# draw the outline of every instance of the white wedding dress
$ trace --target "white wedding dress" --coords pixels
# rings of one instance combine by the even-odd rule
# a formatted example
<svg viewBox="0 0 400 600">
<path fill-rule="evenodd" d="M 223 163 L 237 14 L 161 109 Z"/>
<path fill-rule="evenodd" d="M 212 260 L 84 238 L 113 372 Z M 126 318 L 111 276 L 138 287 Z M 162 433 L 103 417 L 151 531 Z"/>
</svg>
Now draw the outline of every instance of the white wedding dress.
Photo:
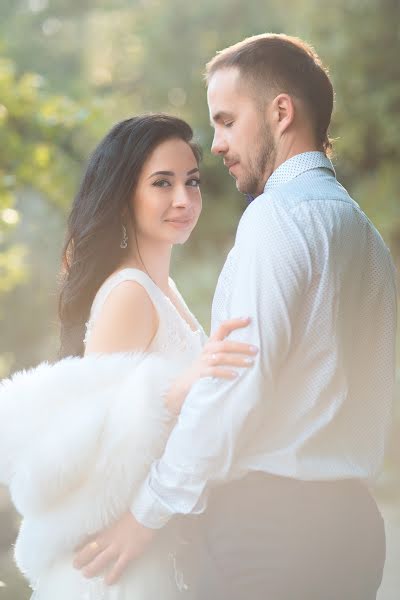
<svg viewBox="0 0 400 600">
<path fill-rule="evenodd" d="M 179 598 L 191 598 L 191 593 L 176 566 L 175 550 L 180 542 L 173 523 L 159 531 L 155 539 L 144 555 L 130 566 L 116 585 L 106 586 L 103 582 L 103 577 L 88 579 L 72 566 L 73 556 L 73 548 L 54 559 L 35 584 L 32 600 L 175 600 Z M 148 351 L 157 353 L 170 361 L 179 362 L 184 370 L 199 353 L 205 340 L 205 335 L 200 325 L 187 307 L 171 279 L 170 284 L 179 303 L 179 311 L 171 301 L 143 271 L 129 268 L 121 270 L 110 277 L 100 288 L 93 302 L 85 338 L 86 344 L 90 336 L 92 327 L 109 293 L 122 281 L 134 280 L 144 287 L 149 295 L 158 313 L 159 319 L 159 327 Z M 37 550 L 32 546 L 31 550 L 34 554 Z"/>
</svg>

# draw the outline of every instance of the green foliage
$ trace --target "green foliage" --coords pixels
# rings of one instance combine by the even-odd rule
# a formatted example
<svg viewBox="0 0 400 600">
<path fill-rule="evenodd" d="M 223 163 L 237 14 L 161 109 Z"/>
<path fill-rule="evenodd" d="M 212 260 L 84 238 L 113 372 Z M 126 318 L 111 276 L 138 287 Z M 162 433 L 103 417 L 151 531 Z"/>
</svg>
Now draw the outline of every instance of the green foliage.
<svg viewBox="0 0 400 600">
<path fill-rule="evenodd" d="M 336 94 L 336 104 L 333 125 L 333 135 L 337 140 L 335 145 L 339 172 L 343 181 L 348 184 L 352 193 L 384 235 L 394 245 L 400 231 L 400 173 L 398 166 L 400 159 L 400 147 L 398 143 L 400 114 L 400 62 L 397 58 L 400 54 L 400 41 L 398 25 L 400 21 L 400 3 L 396 0 L 339 1 L 328 3 L 324 12 L 324 19 L 320 19 L 317 11 L 319 3 L 315 0 L 308 3 L 309 11 L 306 16 L 312 29 L 312 39 L 331 68 Z"/>
<path fill-rule="evenodd" d="M 66 193 L 70 199 L 76 182 L 73 176 L 81 159 L 76 138 L 88 124 L 91 114 L 88 109 L 65 96 L 50 94 L 46 91 L 45 80 L 39 74 L 27 73 L 18 76 L 12 60 L 1 58 L 0 64 L 0 206 L 12 206 L 15 201 L 15 193 L 24 187 L 34 188 L 49 200 L 62 206 L 66 204 Z"/>
<path fill-rule="evenodd" d="M 29 280 L 29 272 L 33 260 L 26 260 L 32 250 L 23 239 L 16 241 L 17 233 L 22 224 L 30 189 L 44 198 L 49 206 L 53 205 L 63 212 L 73 196 L 82 157 L 87 153 L 86 141 L 90 138 L 89 131 L 95 116 L 94 110 L 63 95 L 48 92 L 43 76 L 32 73 L 19 74 L 12 60 L 0 56 L 0 320 L 5 318 L 4 301 L 17 285 L 21 286 Z M 3 345 L 0 349 L 1 375 L 4 375 L 4 365 L 11 367 L 8 340 L 3 337 Z"/>
</svg>

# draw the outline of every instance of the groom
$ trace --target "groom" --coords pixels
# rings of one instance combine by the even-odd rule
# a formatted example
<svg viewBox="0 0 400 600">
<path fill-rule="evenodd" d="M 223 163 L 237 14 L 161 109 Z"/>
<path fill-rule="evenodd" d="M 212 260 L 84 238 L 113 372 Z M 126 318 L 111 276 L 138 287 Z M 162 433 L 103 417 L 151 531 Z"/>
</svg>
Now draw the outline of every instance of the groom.
<svg viewBox="0 0 400 600">
<path fill-rule="evenodd" d="M 396 299 L 394 271 L 390 255 L 378 232 L 336 179 L 330 159 L 328 131 L 333 105 L 332 83 L 314 50 L 300 39 L 268 34 L 251 37 L 217 54 L 207 65 L 208 104 L 215 133 L 211 152 L 221 157 L 241 192 L 255 198 L 242 216 L 233 248 L 220 275 L 213 303 L 213 330 L 223 320 L 240 315 L 252 316 L 251 327 L 233 336 L 261 348 L 255 367 L 232 382 L 203 379 L 192 388 L 161 459 L 154 464 L 129 513 L 83 548 L 74 562 L 89 578 L 109 566 L 108 583 L 116 581 L 129 563 L 143 552 L 157 531 L 176 514 L 199 514 L 207 552 L 196 592 L 198 599 L 345 600 L 373 600 L 380 584 L 385 556 L 384 524 L 366 485 L 381 468 L 390 417 L 393 390 Z"/>
</svg>

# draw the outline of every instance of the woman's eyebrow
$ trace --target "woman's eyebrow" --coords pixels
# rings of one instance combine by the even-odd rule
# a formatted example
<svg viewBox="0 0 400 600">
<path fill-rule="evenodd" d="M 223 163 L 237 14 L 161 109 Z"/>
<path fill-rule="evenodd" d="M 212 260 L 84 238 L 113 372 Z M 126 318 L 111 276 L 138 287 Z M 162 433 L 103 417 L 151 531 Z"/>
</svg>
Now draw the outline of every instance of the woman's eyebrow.
<svg viewBox="0 0 400 600">
<path fill-rule="evenodd" d="M 150 178 L 157 175 L 171 176 L 175 176 L 175 173 L 172 171 L 157 171 L 153 173 L 147 178 Z M 196 168 L 189 170 L 186 175 L 190 175 L 196 173 L 194 172 L 199 172 L 199 168 L 197 166 Z"/>
</svg>

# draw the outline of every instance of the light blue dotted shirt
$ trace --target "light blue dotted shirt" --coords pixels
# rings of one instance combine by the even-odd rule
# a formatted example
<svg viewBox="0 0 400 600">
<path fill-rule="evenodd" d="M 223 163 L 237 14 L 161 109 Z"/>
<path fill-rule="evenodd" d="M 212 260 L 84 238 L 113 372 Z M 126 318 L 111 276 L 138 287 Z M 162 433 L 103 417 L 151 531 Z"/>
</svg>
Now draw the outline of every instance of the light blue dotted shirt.
<svg viewBox="0 0 400 600">
<path fill-rule="evenodd" d="M 240 221 L 235 242 L 219 277 L 212 308 L 212 330 L 228 317 L 251 316 L 252 322 L 248 328 L 236 331 L 231 338 L 255 344 L 260 350 L 255 366 L 242 372 L 236 381 L 202 379 L 192 388 L 161 459 L 154 463 L 132 506 L 132 512 L 140 522 L 152 528 L 162 527 L 174 513 L 199 513 L 205 509 L 208 492 L 213 485 L 240 477 L 253 470 L 304 480 L 370 479 L 376 475 L 382 463 L 391 414 L 394 381 L 396 313 L 395 272 L 389 252 L 377 230 L 336 179 L 330 160 L 322 152 L 307 152 L 288 159 L 271 175 L 262 194 L 249 205 Z"/>
</svg>

